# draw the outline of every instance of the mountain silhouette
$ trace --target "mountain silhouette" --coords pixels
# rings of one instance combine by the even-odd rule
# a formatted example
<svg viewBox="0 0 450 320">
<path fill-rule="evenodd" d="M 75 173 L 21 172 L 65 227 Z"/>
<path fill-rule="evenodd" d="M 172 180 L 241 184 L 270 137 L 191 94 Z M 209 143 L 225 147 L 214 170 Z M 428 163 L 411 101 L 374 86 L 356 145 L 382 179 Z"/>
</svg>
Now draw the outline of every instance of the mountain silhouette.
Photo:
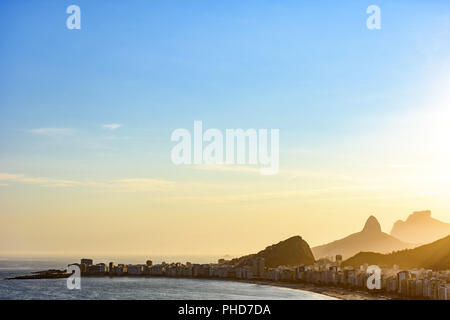
<svg viewBox="0 0 450 320">
<path fill-rule="evenodd" d="M 381 226 L 378 221 L 374 216 L 370 216 L 367 220 L 362 231 L 362 233 L 363 233 L 370 234 L 368 233 L 374 234 L 382 233 Z"/>
<path fill-rule="evenodd" d="M 388 253 L 396 250 L 400 250 L 413 247 L 413 245 L 403 242 L 396 238 L 389 235 L 389 234 L 382 232 L 381 227 L 378 221 L 374 216 L 370 216 L 367 220 L 362 231 L 350 235 L 342 239 L 323 245 L 312 248 L 314 256 L 317 259 L 328 257 L 333 257 L 339 254 L 345 259 L 353 256 L 359 252 L 364 251 L 372 251 L 382 253 Z"/>
<path fill-rule="evenodd" d="M 231 262 L 238 265 L 252 265 L 252 260 L 255 258 L 264 258 L 266 267 L 275 268 L 279 266 L 294 266 L 302 264 L 309 265 L 315 263 L 314 257 L 308 243 L 299 236 L 294 236 L 292 237 L 273 245 L 267 247 L 258 253 L 249 255 L 234 259 Z"/>
<path fill-rule="evenodd" d="M 393 265 L 397 265 L 402 268 L 422 268 L 436 270 L 446 270 L 450 269 L 450 234 L 449 236 L 429 244 L 412 249 L 395 252 L 388 254 L 384 254 L 369 252 L 361 252 L 349 259 L 343 262 L 343 266 L 351 266 L 358 267 L 364 264 L 392 267 Z"/>
<path fill-rule="evenodd" d="M 428 211 L 422 211 L 414 212 L 408 217 L 406 221 L 399 220 L 394 225 L 391 232 L 391 235 L 403 241 L 420 244 L 428 243 L 444 237 L 450 234 L 450 223 L 445 223 L 431 217 L 431 211 L 427 210 Z"/>
</svg>

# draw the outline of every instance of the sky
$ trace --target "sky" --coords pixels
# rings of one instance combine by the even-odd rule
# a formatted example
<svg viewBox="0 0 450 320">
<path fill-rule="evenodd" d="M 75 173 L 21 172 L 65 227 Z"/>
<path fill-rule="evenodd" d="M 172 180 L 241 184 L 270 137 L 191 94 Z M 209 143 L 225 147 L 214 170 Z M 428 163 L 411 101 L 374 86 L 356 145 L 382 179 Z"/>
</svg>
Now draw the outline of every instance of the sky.
<svg viewBox="0 0 450 320">
<path fill-rule="evenodd" d="M 313 247 L 361 230 L 369 215 L 377 216 L 384 232 L 390 232 L 393 223 L 415 211 L 430 209 L 434 218 L 450 223 L 450 153 L 448 144 L 450 112 L 450 3 L 446 1 L 312 1 L 76 1 L 5 1 L 0 2 L 0 255 L 128 254 L 248 254 L 294 235 L 300 235 Z M 280 171 L 274 176 L 261 176 L 257 168 L 249 166 L 174 165 L 171 160 L 171 133 L 178 128 L 192 129 L 195 120 L 202 120 L 204 128 L 280 129 Z M 66 8 L 74 3 L 81 8 L 81 30 L 68 30 Z M 374 4 L 381 8 L 381 30 L 368 30 L 366 7 Z"/>
</svg>

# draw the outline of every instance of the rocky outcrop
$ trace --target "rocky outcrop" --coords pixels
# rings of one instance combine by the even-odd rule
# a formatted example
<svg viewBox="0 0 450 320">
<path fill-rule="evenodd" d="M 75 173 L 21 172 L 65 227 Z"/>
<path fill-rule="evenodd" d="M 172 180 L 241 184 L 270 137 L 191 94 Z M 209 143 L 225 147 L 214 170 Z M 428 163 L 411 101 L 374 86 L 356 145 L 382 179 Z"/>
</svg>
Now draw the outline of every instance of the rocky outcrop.
<svg viewBox="0 0 450 320">
<path fill-rule="evenodd" d="M 390 234 L 397 238 L 407 242 L 421 244 L 428 243 L 444 237 L 450 234 L 450 223 L 446 223 L 438 220 L 431 217 L 431 211 L 427 210 L 428 211 L 421 211 L 415 212 L 408 217 L 406 221 L 399 220 L 394 225 Z"/>
<path fill-rule="evenodd" d="M 244 265 L 251 265 L 254 258 L 264 258 L 265 264 L 266 267 L 275 268 L 279 266 L 294 266 L 304 264 L 306 265 L 313 264 L 315 260 L 312 252 L 307 242 L 299 236 L 295 236 L 288 239 L 267 247 L 258 253 L 231 260 L 233 264 Z"/>
</svg>

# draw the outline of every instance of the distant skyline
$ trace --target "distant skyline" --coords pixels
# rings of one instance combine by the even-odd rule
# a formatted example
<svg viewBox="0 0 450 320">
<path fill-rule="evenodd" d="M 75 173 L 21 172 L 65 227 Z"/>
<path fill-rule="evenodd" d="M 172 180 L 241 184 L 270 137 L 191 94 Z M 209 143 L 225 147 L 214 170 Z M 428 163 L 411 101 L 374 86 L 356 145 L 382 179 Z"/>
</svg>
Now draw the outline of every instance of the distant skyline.
<svg viewBox="0 0 450 320">
<path fill-rule="evenodd" d="M 256 1 L 196 2 L 50 1 L 31 2 L 1 1 L 0 6 L 0 201 L 0 256 L 15 254 L 172 254 L 243 255 L 298 234 L 313 248 L 358 231 L 371 214 L 379 220 L 383 231 L 389 233 L 395 221 L 407 218 L 414 211 L 431 210 L 433 218 L 450 223 L 450 1 L 375 1 L 381 9 L 382 30 L 368 30 L 366 8 L 375 3 L 356 1 Z M 280 132 L 280 170 L 276 176 L 261 176 L 255 166 L 176 166 L 170 161 L 171 132 L 178 128 L 190 128 L 197 119 L 207 128 L 278 128 Z M 82 10 L 82 30 L 66 29 L 67 7 L 76 3 Z"/>
</svg>

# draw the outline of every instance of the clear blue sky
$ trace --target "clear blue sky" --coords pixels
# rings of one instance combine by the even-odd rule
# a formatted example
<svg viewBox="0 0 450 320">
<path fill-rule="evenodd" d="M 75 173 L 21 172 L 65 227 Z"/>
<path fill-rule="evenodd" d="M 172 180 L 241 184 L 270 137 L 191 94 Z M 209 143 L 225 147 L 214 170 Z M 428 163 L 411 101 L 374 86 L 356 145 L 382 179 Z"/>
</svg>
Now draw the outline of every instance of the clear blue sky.
<svg viewBox="0 0 450 320">
<path fill-rule="evenodd" d="M 355 1 L 136 1 L 130 3 L 122 1 L 2 1 L 0 5 L 0 145 L 2 170 L 6 172 L 28 171 L 32 174 L 50 174 L 55 167 L 55 158 L 72 165 L 75 173 L 80 166 L 73 162 L 74 157 L 94 165 L 99 151 L 121 150 L 121 154 L 163 164 L 168 161 L 170 132 L 177 127 L 191 127 L 194 120 L 203 120 L 205 127 L 232 128 L 281 128 L 283 148 L 332 144 L 337 139 L 376 128 L 380 120 L 394 111 L 413 107 L 418 89 L 430 76 L 443 71 L 435 63 L 447 58 L 450 49 L 449 20 L 450 5 L 448 1 L 377 1 L 382 13 L 382 30 L 370 32 L 366 27 L 366 8 L 373 2 Z M 56 147 L 41 137 L 31 137 L 29 131 L 37 128 L 69 128 L 77 132 L 77 141 Z M 69 4 L 78 4 L 82 11 L 82 31 L 66 30 L 66 9 Z M 121 138 L 111 142 L 100 125 L 106 123 L 119 123 Z M 38 167 L 34 160 L 48 159 L 49 169 L 43 161 Z"/>
</svg>

